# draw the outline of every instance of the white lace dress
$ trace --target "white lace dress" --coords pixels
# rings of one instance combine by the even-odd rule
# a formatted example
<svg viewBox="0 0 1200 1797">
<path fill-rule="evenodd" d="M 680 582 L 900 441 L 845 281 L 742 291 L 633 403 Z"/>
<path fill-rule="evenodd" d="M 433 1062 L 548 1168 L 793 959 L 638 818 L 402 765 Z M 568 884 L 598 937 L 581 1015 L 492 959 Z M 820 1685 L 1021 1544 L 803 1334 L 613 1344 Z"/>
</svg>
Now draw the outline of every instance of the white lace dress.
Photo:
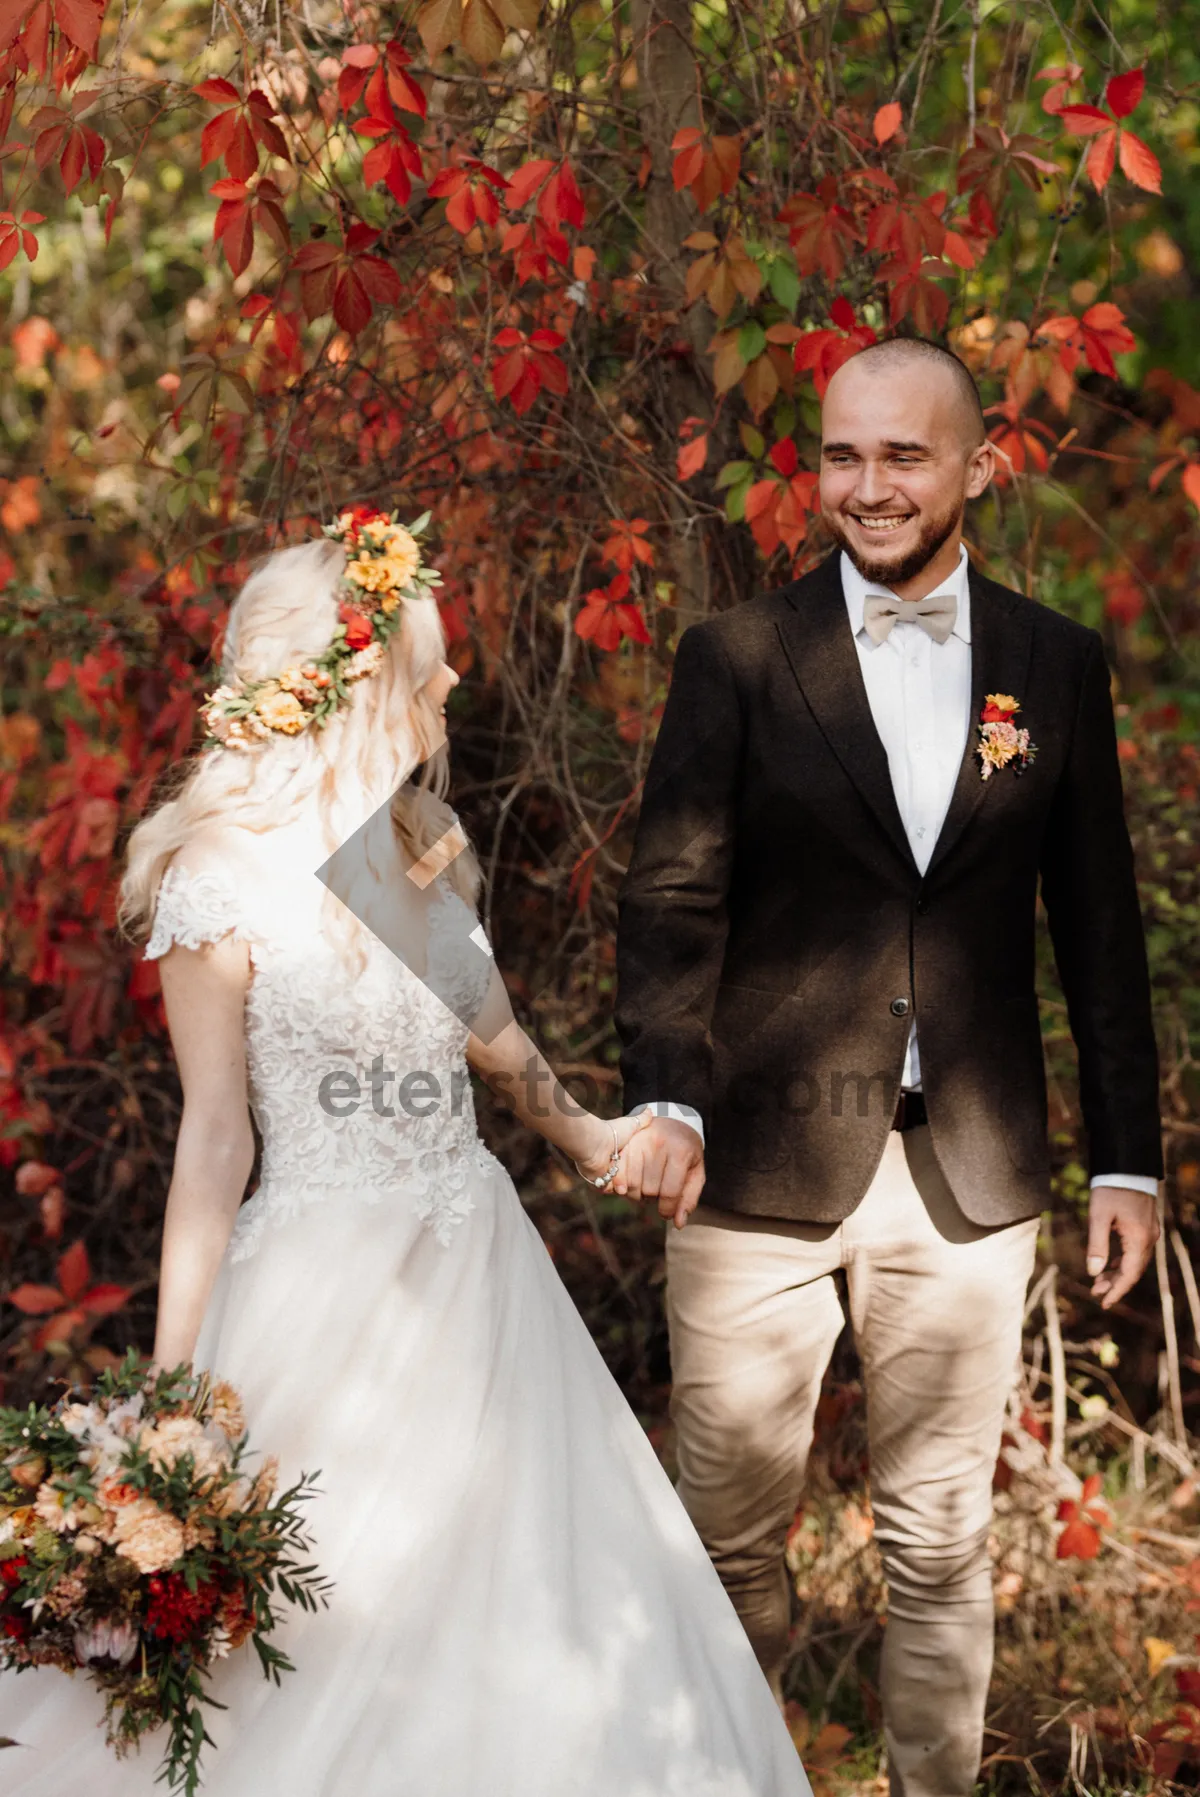
<svg viewBox="0 0 1200 1797">
<path fill-rule="evenodd" d="M 215 1682 L 205 1786 L 208 1797 L 810 1797 L 801 1766 L 733 1610 L 674 1492 L 568 1298 L 507 1174 L 477 1137 L 455 989 L 479 978 L 478 957 L 461 956 L 467 908 L 451 896 L 433 906 L 424 981 L 374 940 L 367 970 L 353 978 L 315 925 L 317 887 L 292 895 L 217 868 L 167 870 L 148 954 L 237 934 L 249 942 L 253 972 L 246 1008 L 250 1094 L 265 1146 L 260 1186 L 241 1212 L 217 1281 L 196 1357 L 242 1389 L 254 1443 L 280 1455 L 283 1478 L 321 1472 L 310 1515 L 321 1569 L 336 1584 L 328 1611 L 289 1616 L 281 1641 L 298 1668 L 277 1687 L 265 1681 L 249 1646 L 229 1657 Z M 103 1746 L 100 1700 L 83 1681 L 48 1669 L 0 1677 L 0 1733 L 22 1744 L 0 1753 L 0 1789 L 14 1797 L 155 1797 L 159 1740 L 120 1762 Z"/>
</svg>

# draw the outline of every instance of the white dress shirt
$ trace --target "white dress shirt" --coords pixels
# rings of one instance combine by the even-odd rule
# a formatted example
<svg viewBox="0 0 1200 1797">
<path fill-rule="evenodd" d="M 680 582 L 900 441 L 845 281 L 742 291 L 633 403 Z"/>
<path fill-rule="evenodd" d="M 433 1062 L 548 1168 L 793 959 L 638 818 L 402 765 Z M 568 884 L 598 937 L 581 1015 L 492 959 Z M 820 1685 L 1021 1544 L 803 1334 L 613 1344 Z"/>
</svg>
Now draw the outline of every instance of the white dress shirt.
<svg viewBox="0 0 1200 1797">
<path fill-rule="evenodd" d="M 954 595 L 958 608 L 952 632 L 939 644 L 918 623 L 896 621 L 883 641 L 875 644 L 864 628 L 864 602 L 869 593 L 897 598 L 886 586 L 866 580 L 843 551 L 840 570 L 847 611 L 874 724 L 886 753 L 898 808 L 916 866 L 925 874 L 948 810 L 971 727 L 971 623 L 967 552 L 962 546 L 953 572 L 932 592 Z M 917 1023 L 915 1016 L 908 1039 L 901 1084 L 906 1091 L 922 1089 Z M 1091 1185 L 1116 1185 L 1157 1195 L 1157 1181 L 1146 1176 L 1112 1174 L 1092 1177 Z M 689 1123 L 704 1139 L 701 1119 L 693 1108 L 661 1100 L 651 1106 L 658 1115 Z"/>
</svg>

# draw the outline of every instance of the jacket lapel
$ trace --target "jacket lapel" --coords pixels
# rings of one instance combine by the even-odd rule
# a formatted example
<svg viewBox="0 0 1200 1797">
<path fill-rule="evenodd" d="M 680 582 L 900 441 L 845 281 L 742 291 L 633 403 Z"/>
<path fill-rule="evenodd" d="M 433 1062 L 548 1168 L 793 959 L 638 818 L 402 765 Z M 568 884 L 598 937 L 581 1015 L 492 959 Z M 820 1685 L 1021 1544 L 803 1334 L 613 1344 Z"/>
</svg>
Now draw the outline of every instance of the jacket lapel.
<svg viewBox="0 0 1200 1797">
<path fill-rule="evenodd" d="M 839 552 L 835 552 L 811 574 L 783 591 L 789 607 L 778 618 L 779 634 L 797 682 L 829 746 L 906 863 L 916 869 L 895 798 L 887 756 L 873 720 L 848 619 L 839 568 Z"/>
<path fill-rule="evenodd" d="M 948 855 L 992 788 L 1001 785 L 1005 777 L 1003 769 L 984 782 L 976 749 L 980 716 L 987 693 L 1008 693 L 1022 702 L 1027 688 L 1034 615 L 1005 590 L 980 576 L 972 565 L 969 572 L 971 607 L 971 703 L 967 741 L 948 810 L 927 870 L 927 879 Z"/>
</svg>

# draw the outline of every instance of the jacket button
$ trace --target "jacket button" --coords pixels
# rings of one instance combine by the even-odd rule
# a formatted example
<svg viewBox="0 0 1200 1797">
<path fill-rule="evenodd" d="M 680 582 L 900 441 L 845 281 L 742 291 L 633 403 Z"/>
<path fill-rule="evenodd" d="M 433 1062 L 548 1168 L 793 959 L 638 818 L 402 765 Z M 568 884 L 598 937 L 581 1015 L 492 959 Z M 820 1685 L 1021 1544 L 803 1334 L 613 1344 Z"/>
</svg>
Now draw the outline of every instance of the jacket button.
<svg viewBox="0 0 1200 1797">
<path fill-rule="evenodd" d="M 915 908 L 918 914 L 924 915 L 929 912 L 930 904 L 929 899 L 923 895 L 917 898 Z"/>
<path fill-rule="evenodd" d="M 901 1017 L 906 1016 L 910 1008 L 908 999 L 904 997 L 897 997 L 892 1000 L 890 1006 L 890 1011 L 894 1016 Z"/>
</svg>

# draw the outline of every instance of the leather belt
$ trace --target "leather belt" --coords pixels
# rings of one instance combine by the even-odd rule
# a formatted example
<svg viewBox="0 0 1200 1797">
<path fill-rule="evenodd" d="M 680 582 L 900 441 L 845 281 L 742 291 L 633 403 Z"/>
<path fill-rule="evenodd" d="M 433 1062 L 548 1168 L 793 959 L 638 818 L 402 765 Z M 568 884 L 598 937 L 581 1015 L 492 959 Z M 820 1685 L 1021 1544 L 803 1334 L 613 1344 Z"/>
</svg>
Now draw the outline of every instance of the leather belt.
<svg viewBox="0 0 1200 1797">
<path fill-rule="evenodd" d="M 928 1121 L 925 1101 L 923 1093 L 919 1091 L 902 1091 L 891 1126 L 893 1130 L 904 1131 L 926 1125 Z"/>
</svg>

